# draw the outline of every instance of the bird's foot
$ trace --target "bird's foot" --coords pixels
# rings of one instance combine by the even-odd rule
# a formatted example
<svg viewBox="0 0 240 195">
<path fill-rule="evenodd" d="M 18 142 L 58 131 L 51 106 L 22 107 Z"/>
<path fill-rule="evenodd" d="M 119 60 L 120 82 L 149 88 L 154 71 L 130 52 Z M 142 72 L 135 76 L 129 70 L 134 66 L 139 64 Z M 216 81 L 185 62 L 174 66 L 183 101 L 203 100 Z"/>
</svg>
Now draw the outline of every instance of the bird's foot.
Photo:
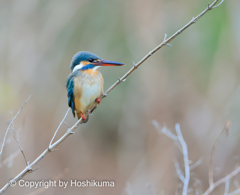
<svg viewBox="0 0 240 195">
<path fill-rule="evenodd" d="M 82 113 L 80 113 L 83 121 L 87 120 L 86 119 L 85 115 L 81 112 Z"/>
<path fill-rule="evenodd" d="M 95 100 L 99 105 L 101 102 L 102 101 L 98 98 L 96 98 Z"/>
</svg>

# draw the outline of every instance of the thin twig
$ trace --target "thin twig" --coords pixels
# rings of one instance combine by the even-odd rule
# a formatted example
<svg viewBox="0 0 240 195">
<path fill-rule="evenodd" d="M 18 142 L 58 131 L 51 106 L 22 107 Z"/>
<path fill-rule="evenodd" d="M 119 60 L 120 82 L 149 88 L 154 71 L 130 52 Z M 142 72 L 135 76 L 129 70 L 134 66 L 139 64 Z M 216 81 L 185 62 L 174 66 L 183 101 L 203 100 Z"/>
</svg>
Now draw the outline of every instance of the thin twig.
<svg viewBox="0 0 240 195">
<path fill-rule="evenodd" d="M 229 190 L 230 182 L 228 179 L 225 183 L 225 186 L 224 195 L 227 195 Z"/>
<path fill-rule="evenodd" d="M 24 152 L 20 144 L 19 139 L 19 131 L 21 130 L 16 131 L 15 125 L 13 121 L 12 123 L 13 135 L 13 137 L 17 143 L 22 154 L 24 158 L 26 165 L 27 166 L 28 166 L 28 162 Z M 13 114 L 11 111 L 11 113 L 13 119 Z"/>
<path fill-rule="evenodd" d="M 184 183 L 185 178 L 184 177 L 180 168 L 178 161 L 175 159 L 174 158 L 174 162 L 177 174 L 180 180 Z"/>
<path fill-rule="evenodd" d="M 68 124 L 65 122 L 63 123 L 65 124 L 67 128 L 69 128 Z"/>
<path fill-rule="evenodd" d="M 21 152 L 24 158 L 26 165 L 27 166 L 28 166 L 28 162 L 26 158 L 25 154 L 20 144 L 19 139 L 19 132 L 18 130 L 18 134 L 16 137 L 16 131 L 15 134 L 13 136 L 18 145 Z M 15 127 L 14 128 L 15 130 Z"/>
<path fill-rule="evenodd" d="M 217 7 L 221 5 L 224 1 L 225 0 L 222 0 L 219 4 L 214 6 L 213 8 L 212 6 L 212 9 Z"/>
<path fill-rule="evenodd" d="M 7 129 L 3 140 L 1 149 L 0 154 L 1 157 L 3 150 L 6 138 L 9 130 L 12 124 L 18 115 L 21 111 L 22 109 L 31 97 L 31 94 L 29 97 L 23 104 L 15 116 L 11 121 L 10 124 L 9 124 Z"/>
<path fill-rule="evenodd" d="M 168 137 L 175 141 L 178 141 L 178 137 L 172 133 L 168 130 L 167 129 L 165 126 L 161 128 L 159 124 L 156 120 L 153 120 L 152 123 L 158 131 L 159 133 L 163 133 L 164 134 Z"/>
<path fill-rule="evenodd" d="M 183 189 L 183 195 L 187 195 L 188 188 L 190 177 L 190 169 L 188 155 L 188 151 L 186 143 L 183 138 L 180 128 L 180 125 L 178 124 L 175 125 L 176 133 L 177 131 L 177 136 L 171 133 L 166 127 L 162 128 L 160 126 L 158 122 L 154 120 L 152 122 L 154 126 L 155 126 L 159 133 L 163 133 L 164 134 L 173 140 L 176 144 L 178 147 L 180 144 L 181 148 L 180 151 L 182 151 L 184 160 L 185 174 L 185 176 L 183 176 L 179 164 L 175 159 L 174 162 L 177 174 L 179 178 L 183 183 L 184 184 Z M 201 162 L 200 160 L 200 162 L 199 165 Z"/>
<path fill-rule="evenodd" d="M 209 184 L 210 188 L 212 188 L 214 184 L 213 173 L 213 157 L 217 144 L 222 136 L 225 132 L 225 131 L 229 131 L 230 125 L 230 121 L 227 121 L 224 127 L 224 128 L 215 141 L 211 151 L 210 159 L 209 168 Z"/>
<path fill-rule="evenodd" d="M 201 164 L 203 159 L 201 157 L 200 159 L 190 166 L 190 171 L 191 171 Z"/>
<path fill-rule="evenodd" d="M 164 126 L 162 127 L 160 127 L 159 123 L 155 120 L 153 120 L 152 123 L 155 127 L 157 129 L 158 133 L 162 133 L 166 135 L 168 137 L 173 140 L 175 144 L 182 153 L 182 148 L 179 143 L 178 137 L 175 135 Z"/>
<path fill-rule="evenodd" d="M 228 132 L 229 132 L 230 125 L 230 121 L 227 121 L 223 130 L 217 138 L 212 149 L 211 154 L 210 161 L 209 178 L 209 184 L 210 184 L 208 189 L 207 189 L 203 195 L 207 195 L 212 192 L 215 188 L 221 184 L 225 183 L 225 194 L 227 194 L 229 189 L 229 183 L 231 178 L 235 176 L 239 173 L 240 173 L 240 166 L 239 166 L 233 171 L 229 174 L 221 179 L 220 179 L 214 183 L 213 178 L 213 155 L 217 144 L 221 137 L 224 133 L 225 131 Z M 231 195 L 237 194 L 240 190 L 239 188 L 239 191 L 237 190 L 231 193 Z"/>
<path fill-rule="evenodd" d="M 52 151 L 54 147 L 55 147 L 65 140 L 69 135 L 73 134 L 73 131 L 81 124 L 82 120 L 81 117 L 72 127 L 68 129 L 66 133 L 59 139 L 55 142 L 49 147 L 31 163 L 27 166 L 15 177 L 6 184 L 5 185 L 0 191 L 0 194 L 4 193 L 10 186 L 11 183 L 14 183 L 18 181 L 22 178 L 28 173 L 33 171 L 32 167 L 38 163 L 45 155 Z"/>
<path fill-rule="evenodd" d="M 107 96 L 112 90 L 122 82 L 126 80 L 126 78 L 144 62 L 157 51 L 161 48 L 169 43 L 186 29 L 193 24 L 205 14 L 210 10 L 212 10 L 219 0 L 214 0 L 214 2 L 210 5 L 201 13 L 196 17 L 194 18 L 183 27 L 170 37 L 164 41 L 154 49 L 151 51 L 135 65 L 124 75 L 111 86 L 106 92 L 102 94 L 99 98 L 101 100 Z M 57 146 L 63 141 L 70 135 L 73 134 L 75 129 L 81 124 L 82 120 L 82 118 L 80 118 L 72 127 L 68 129 L 66 133 L 58 140 L 52 144 L 50 141 L 50 146 L 39 156 L 21 172 L 4 186 L 3 187 L 0 191 L 0 195 L 1 194 L 9 188 L 11 182 L 16 182 L 26 175 L 28 173 L 32 171 L 32 166 L 36 165 L 47 153 L 51 152 L 53 148 Z M 85 113 L 86 117 L 97 107 L 97 103 L 94 103 L 87 113 Z M 185 179 L 186 181 L 186 177 L 185 175 Z"/>
<path fill-rule="evenodd" d="M 236 189 L 240 188 L 240 186 L 238 182 L 239 181 L 235 179 L 234 182 L 235 188 L 238 188 Z"/>
<path fill-rule="evenodd" d="M 178 138 L 183 150 L 184 163 L 185 169 L 185 178 L 183 184 L 184 182 L 183 191 L 182 195 L 187 195 L 188 186 L 190 178 L 190 170 L 189 165 L 188 152 L 187 145 L 183 138 L 180 128 L 180 125 L 178 124 L 176 124 L 175 127 L 178 137 Z"/>
<path fill-rule="evenodd" d="M 151 51 L 143 58 L 136 64 L 134 63 L 133 67 L 124 75 L 115 82 L 103 95 L 98 98 L 101 100 L 109 93 L 118 85 L 122 82 L 125 81 L 128 76 L 135 70 L 144 62 L 156 52 L 164 46 L 169 44 L 172 40 L 193 24 L 195 24 L 197 21 L 198 20 L 209 11 L 220 5 L 225 0 L 222 0 L 216 7 L 216 4 L 220 1 L 218 0 L 214 0 L 214 2 L 205 9 L 205 10 L 195 17 L 194 16 L 190 22 L 189 22 L 184 26 L 167 39 L 165 34 L 164 41 Z M 90 109 L 89 108 L 90 112 L 85 113 L 86 117 L 91 113 L 92 109 L 93 110 L 98 106 L 97 102 L 96 101 Z"/>
<path fill-rule="evenodd" d="M 239 165 L 236 169 L 226 176 L 221 179 L 217 181 L 205 191 L 203 195 L 207 195 L 211 192 L 214 190 L 212 189 L 214 189 L 221 184 L 225 183 L 225 182 L 235 176 L 239 173 L 240 173 L 240 167 Z"/>
<path fill-rule="evenodd" d="M 49 146 L 50 147 L 51 146 L 54 139 L 58 131 L 63 123 L 65 124 L 65 121 L 64 123 L 66 116 L 67 118 L 68 113 L 70 110 L 70 109 L 69 107 L 63 119 L 60 123 L 56 131 L 55 131 L 54 135 L 51 140 Z"/>
<path fill-rule="evenodd" d="M 240 188 L 236 190 L 226 195 L 236 195 L 240 193 Z"/>
</svg>

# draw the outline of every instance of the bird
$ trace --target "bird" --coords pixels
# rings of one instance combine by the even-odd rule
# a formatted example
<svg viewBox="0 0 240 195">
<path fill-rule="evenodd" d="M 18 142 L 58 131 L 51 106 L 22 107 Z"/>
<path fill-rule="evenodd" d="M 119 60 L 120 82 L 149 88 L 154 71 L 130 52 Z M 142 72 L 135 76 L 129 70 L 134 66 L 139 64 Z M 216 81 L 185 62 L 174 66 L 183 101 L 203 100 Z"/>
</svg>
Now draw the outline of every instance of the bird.
<svg viewBox="0 0 240 195">
<path fill-rule="evenodd" d="M 68 106 L 71 108 L 73 116 L 77 115 L 78 119 L 82 118 L 82 120 L 85 124 L 87 122 L 89 117 L 86 118 L 85 114 L 88 109 L 90 109 L 94 102 L 100 103 L 102 101 L 98 98 L 103 94 L 103 88 L 104 82 L 103 77 L 98 68 L 102 66 L 121 66 L 126 65 L 119 62 L 104 60 L 92 53 L 85 51 L 80 51 L 74 55 L 70 64 L 70 70 L 72 71 L 69 75 L 67 79 L 66 84 L 68 100 Z"/>
</svg>

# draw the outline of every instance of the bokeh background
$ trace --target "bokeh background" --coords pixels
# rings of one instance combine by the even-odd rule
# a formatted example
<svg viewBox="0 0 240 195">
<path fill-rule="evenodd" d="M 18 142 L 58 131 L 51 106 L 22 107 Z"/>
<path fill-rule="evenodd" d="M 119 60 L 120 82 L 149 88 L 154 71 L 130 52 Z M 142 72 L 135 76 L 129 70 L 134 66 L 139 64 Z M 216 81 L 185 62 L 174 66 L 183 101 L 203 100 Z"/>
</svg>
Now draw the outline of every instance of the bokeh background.
<svg viewBox="0 0 240 195">
<path fill-rule="evenodd" d="M 115 187 L 98 188 L 94 187 L 80 188 L 76 187 L 39 189 L 33 189 L 16 187 L 8 189 L 7 194 L 82 194 L 87 195 L 98 194 L 149 195 L 162 194 L 180 194 L 182 186 L 174 166 L 174 159 L 178 160 L 183 171 L 183 162 L 182 155 L 171 139 L 157 132 L 151 121 L 157 120 L 161 126 L 165 125 L 174 133 L 174 124 L 179 123 L 189 150 L 189 158 L 193 163 L 202 158 L 202 163 L 191 173 L 190 194 L 195 194 L 196 189 L 202 194 L 208 187 L 208 168 L 211 149 L 216 138 L 222 130 L 227 120 L 231 120 L 231 131 L 229 137 L 223 136 L 218 145 L 214 157 L 214 180 L 219 179 L 233 170 L 240 162 L 239 150 L 240 130 L 240 22 L 239 1 L 225 1 L 221 6 L 209 12 L 196 23 L 171 42 L 172 47 L 164 47 L 150 58 L 123 83 L 113 90 L 101 103 L 87 124 L 80 125 L 75 133 L 57 147 L 58 150 L 53 152 L 40 161 L 35 168 L 41 167 L 23 179 L 30 181 L 53 180 L 60 179 L 66 181 L 75 180 L 115 180 Z M 80 0 L 47 0 L 10 0 L 0 2 L 0 144 L 12 116 L 9 110 L 15 115 L 25 100 L 32 94 L 31 98 L 15 121 L 16 130 L 19 134 L 19 140 L 27 158 L 31 162 L 46 149 L 58 125 L 68 109 L 65 82 L 70 71 L 69 67 L 72 56 L 80 50 L 90 51 L 105 59 L 126 63 L 125 67 L 105 67 L 100 69 L 105 79 L 105 90 L 133 66 L 132 61 L 137 62 L 162 41 L 166 32 L 170 36 L 207 7 L 209 1 L 167 0 Z M 1 187 L 25 168 L 25 162 L 13 137 L 13 130 L 10 130 L 1 159 L 0 176 Z M 78 120 L 69 113 L 66 122 L 70 127 Z M 230 191 L 236 188 L 240 175 L 231 180 Z M 224 184 L 215 190 L 212 194 L 223 194 Z M 57 136 L 58 139 L 66 130 L 66 126 L 62 126 Z"/>
</svg>

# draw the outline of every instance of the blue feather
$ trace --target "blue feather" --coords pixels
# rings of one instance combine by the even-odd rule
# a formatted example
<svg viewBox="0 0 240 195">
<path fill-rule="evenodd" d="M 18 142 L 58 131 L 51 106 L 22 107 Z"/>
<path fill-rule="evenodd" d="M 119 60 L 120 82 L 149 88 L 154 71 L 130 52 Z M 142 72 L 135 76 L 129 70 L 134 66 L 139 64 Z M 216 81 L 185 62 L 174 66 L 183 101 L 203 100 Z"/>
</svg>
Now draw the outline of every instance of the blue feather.
<svg viewBox="0 0 240 195">
<path fill-rule="evenodd" d="M 70 69 L 73 70 L 75 66 L 81 63 L 81 61 L 89 61 L 90 57 L 92 59 L 101 59 L 98 56 L 92 53 L 85 51 L 81 51 L 79 52 L 73 56 L 70 66 Z"/>
<path fill-rule="evenodd" d="M 75 111 L 74 96 L 74 79 L 73 74 L 70 74 L 67 80 L 66 85 L 68 92 L 67 91 L 68 101 L 68 106 L 71 107 L 74 118 L 75 116 Z"/>
<path fill-rule="evenodd" d="M 84 70 L 91 69 L 95 66 L 93 64 L 89 64 L 87 65 L 82 67 L 80 70 Z"/>
</svg>

